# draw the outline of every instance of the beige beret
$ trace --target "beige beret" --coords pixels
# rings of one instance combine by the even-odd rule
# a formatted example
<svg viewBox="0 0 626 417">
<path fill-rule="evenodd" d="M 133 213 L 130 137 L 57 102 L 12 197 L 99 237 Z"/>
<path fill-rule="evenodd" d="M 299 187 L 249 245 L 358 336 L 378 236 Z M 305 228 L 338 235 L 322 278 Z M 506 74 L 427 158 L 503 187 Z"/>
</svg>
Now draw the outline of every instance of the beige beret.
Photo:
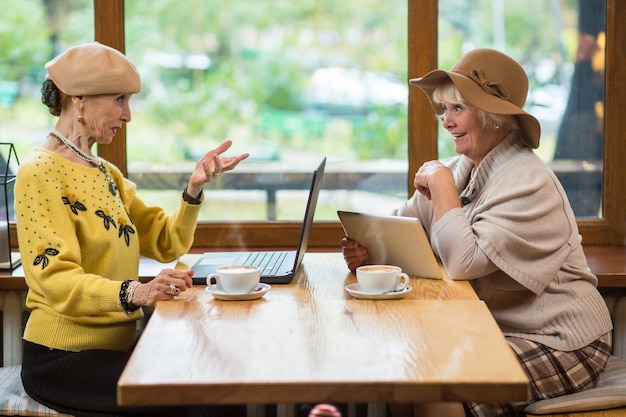
<svg viewBox="0 0 626 417">
<path fill-rule="evenodd" d="M 138 93 L 141 89 L 141 82 L 139 74 L 136 68 L 125 55 L 113 48 L 97 42 L 93 42 L 72 47 L 46 64 L 47 73 L 46 78 L 52 80 L 61 91 L 71 96 L 89 96 L 89 95 Z"/>
</svg>

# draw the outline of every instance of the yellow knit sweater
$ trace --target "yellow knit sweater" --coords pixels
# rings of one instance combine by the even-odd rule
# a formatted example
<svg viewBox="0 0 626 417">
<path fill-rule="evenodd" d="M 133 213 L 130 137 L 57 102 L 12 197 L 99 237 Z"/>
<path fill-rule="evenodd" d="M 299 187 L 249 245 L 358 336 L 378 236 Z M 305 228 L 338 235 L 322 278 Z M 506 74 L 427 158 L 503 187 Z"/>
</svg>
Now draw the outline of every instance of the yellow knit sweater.
<svg viewBox="0 0 626 417">
<path fill-rule="evenodd" d="M 136 320 L 143 316 L 141 309 L 128 317 L 120 306 L 118 296 L 122 280 L 137 279 L 140 254 L 167 263 L 187 252 L 191 246 L 200 207 L 183 202 L 175 212 L 168 216 L 159 207 L 147 207 L 135 194 L 136 186 L 123 177 L 117 168 L 105 161 L 105 166 L 118 187 L 117 195 L 113 196 L 103 173 L 97 169 L 76 164 L 54 153 L 41 149 L 36 149 L 23 160 L 18 172 L 15 187 L 15 208 L 19 245 L 27 283 L 29 287 L 26 303 L 31 312 L 23 335 L 26 340 L 52 348 L 70 351 L 93 349 L 125 350 L 131 347 L 136 337 Z"/>
</svg>

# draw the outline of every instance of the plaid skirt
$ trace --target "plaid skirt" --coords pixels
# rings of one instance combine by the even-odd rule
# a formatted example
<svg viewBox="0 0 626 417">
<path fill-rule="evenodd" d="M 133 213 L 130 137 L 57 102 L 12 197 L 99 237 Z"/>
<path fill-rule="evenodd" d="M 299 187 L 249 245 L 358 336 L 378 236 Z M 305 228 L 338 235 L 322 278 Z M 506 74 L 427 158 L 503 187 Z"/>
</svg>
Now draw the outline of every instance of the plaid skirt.
<svg viewBox="0 0 626 417">
<path fill-rule="evenodd" d="M 595 386 L 609 359 L 612 349 L 612 336 L 609 332 L 585 347 L 574 351 L 559 351 L 529 340 L 513 337 L 506 338 L 530 380 L 530 391 L 531 399 L 525 402 L 511 403 L 469 403 L 463 405 L 467 416 L 484 417 L 525 417 L 524 408 L 531 403 L 545 399 L 573 393 Z"/>
</svg>

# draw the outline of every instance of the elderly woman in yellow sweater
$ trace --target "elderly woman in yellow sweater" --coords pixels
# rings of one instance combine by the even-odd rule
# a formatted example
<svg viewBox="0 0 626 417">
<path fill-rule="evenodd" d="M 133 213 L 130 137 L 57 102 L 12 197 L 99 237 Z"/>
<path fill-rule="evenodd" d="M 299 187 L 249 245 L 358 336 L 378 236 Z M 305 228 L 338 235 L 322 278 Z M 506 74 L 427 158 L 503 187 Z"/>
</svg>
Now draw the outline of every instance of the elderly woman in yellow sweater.
<svg viewBox="0 0 626 417">
<path fill-rule="evenodd" d="M 116 404 L 116 384 L 137 338 L 136 321 L 143 316 L 141 307 L 154 305 L 156 301 L 171 299 L 192 285 L 192 270 L 164 269 L 148 283 L 138 283 L 139 260 L 141 255 L 165 262 L 171 261 L 186 253 L 191 246 L 203 195 L 203 186 L 221 173 L 235 168 L 248 154 L 225 158 L 220 155 L 231 147 L 230 140 L 209 151 L 198 161 L 182 194 L 178 209 L 168 216 L 161 208 L 148 206 L 137 197 L 135 185 L 123 177 L 118 168 L 92 153 L 93 144 L 110 144 L 119 130 L 131 121 L 130 98 L 141 90 L 140 76 L 134 65 L 121 52 L 96 42 L 71 47 L 46 65 L 47 75 L 42 88 L 42 101 L 59 120 L 43 142 L 24 159 L 17 175 L 15 190 L 15 207 L 21 256 L 29 289 L 26 301 L 30 314 L 24 333 L 23 369 L 22 374 L 23 385 L 30 396 L 53 409 L 76 416 L 173 416 L 234 415 L 239 410 L 195 407 L 176 408 L 121 408 Z M 174 356 L 171 363 L 154 366 L 175 366 L 176 360 Z"/>
</svg>

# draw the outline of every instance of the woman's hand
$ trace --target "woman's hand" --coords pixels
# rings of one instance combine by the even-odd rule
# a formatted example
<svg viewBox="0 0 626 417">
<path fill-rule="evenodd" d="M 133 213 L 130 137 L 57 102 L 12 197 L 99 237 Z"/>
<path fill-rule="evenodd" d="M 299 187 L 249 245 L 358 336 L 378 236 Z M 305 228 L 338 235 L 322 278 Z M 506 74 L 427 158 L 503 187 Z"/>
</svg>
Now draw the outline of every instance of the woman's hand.
<svg viewBox="0 0 626 417">
<path fill-rule="evenodd" d="M 414 178 L 414 185 L 417 191 L 424 195 L 432 201 L 433 213 L 433 222 L 438 221 L 444 214 L 453 209 L 461 206 L 452 171 L 446 166 L 439 161 L 433 160 L 424 163 L 418 170 Z"/>
<path fill-rule="evenodd" d="M 454 186 L 454 182 L 452 174 L 449 168 L 444 165 L 439 161 L 433 160 L 424 163 L 418 170 L 414 178 L 414 185 L 417 191 L 421 193 L 431 200 L 432 198 L 431 188 L 436 186 L 437 182 L 443 179 L 449 182 Z"/>
<path fill-rule="evenodd" d="M 224 172 L 232 170 L 237 166 L 239 162 L 247 158 L 250 154 L 246 153 L 240 155 L 226 158 L 219 156 L 231 147 L 233 141 L 226 140 L 216 148 L 208 152 L 197 162 L 191 175 L 187 189 L 187 194 L 195 199 L 199 197 L 204 185 Z"/>
<path fill-rule="evenodd" d="M 368 252 L 366 247 L 360 246 L 358 242 L 354 240 L 344 237 L 341 242 L 342 252 L 344 256 L 344 259 L 350 271 L 355 272 L 356 268 L 360 266 L 368 257 Z"/>
<path fill-rule="evenodd" d="M 186 270 L 164 269 L 153 279 L 149 282 L 138 285 L 134 292 L 130 304 L 137 306 L 153 306 L 157 301 L 166 300 L 171 300 L 177 295 L 192 287 L 192 277 L 194 272 L 190 269 Z"/>
</svg>

